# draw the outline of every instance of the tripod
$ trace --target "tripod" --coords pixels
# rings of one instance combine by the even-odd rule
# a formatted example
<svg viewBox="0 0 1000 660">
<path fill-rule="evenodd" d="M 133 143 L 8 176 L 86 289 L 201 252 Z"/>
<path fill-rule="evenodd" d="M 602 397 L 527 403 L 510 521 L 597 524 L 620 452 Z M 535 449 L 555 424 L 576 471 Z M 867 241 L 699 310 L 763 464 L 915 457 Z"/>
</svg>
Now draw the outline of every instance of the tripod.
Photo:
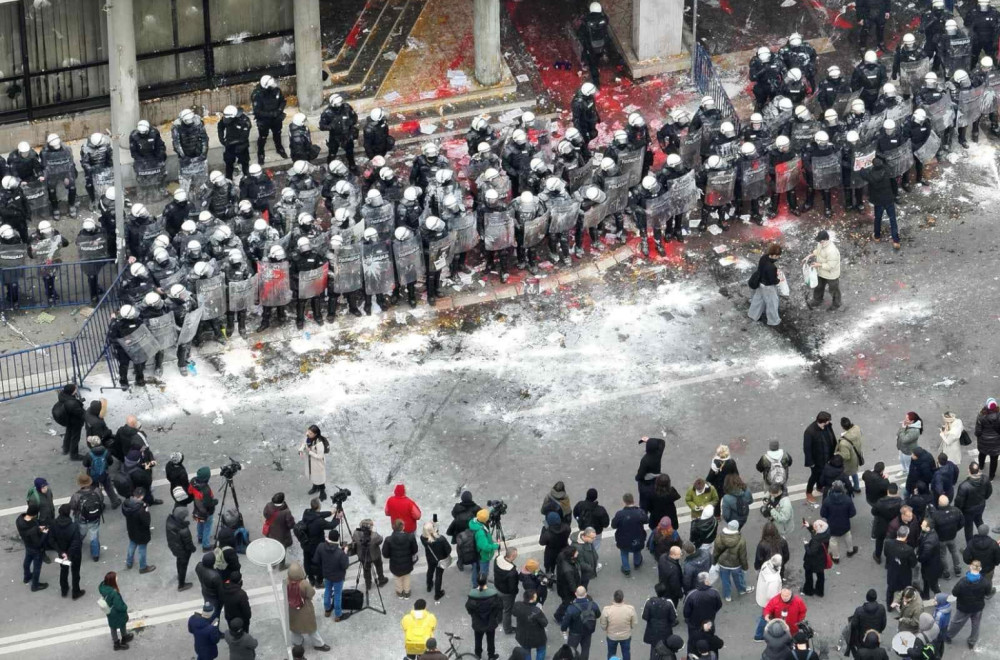
<svg viewBox="0 0 1000 660">
<path fill-rule="evenodd" d="M 222 496 L 218 509 L 220 512 L 219 518 L 214 537 L 217 545 L 219 533 L 222 525 L 222 515 L 225 511 L 225 505 L 227 497 L 231 493 L 233 502 L 238 516 L 238 526 L 243 526 L 242 516 L 240 512 L 240 506 L 238 500 L 236 488 L 232 478 L 228 476 L 222 489 Z"/>
<path fill-rule="evenodd" d="M 498 544 L 502 545 L 505 552 L 507 551 L 507 543 L 505 534 L 502 525 L 501 519 L 498 514 L 496 518 L 490 521 L 492 530 L 491 530 L 494 538 Z"/>
<path fill-rule="evenodd" d="M 357 591 L 363 573 L 365 577 L 365 604 L 358 612 L 369 610 L 385 615 L 386 611 L 377 575 L 372 575 L 373 569 L 371 554 L 371 528 L 361 527 L 362 536 L 356 548 L 358 559 L 358 569 L 354 587 Z M 370 594 L 372 582 L 374 582 L 379 602 L 379 607 L 374 606 L 371 601 Z M 347 525 L 346 518 L 344 518 L 345 525 Z"/>
</svg>

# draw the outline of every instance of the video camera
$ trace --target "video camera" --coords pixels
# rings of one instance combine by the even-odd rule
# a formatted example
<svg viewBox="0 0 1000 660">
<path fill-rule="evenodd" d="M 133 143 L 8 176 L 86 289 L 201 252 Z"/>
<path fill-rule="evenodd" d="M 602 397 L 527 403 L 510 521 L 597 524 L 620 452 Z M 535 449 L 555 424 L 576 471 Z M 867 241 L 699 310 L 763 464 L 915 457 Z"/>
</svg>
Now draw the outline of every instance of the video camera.
<svg viewBox="0 0 1000 660">
<path fill-rule="evenodd" d="M 331 495 L 331 503 L 342 506 L 345 501 L 353 494 L 349 489 L 337 487 L 337 491 Z"/>
<path fill-rule="evenodd" d="M 508 505 L 502 500 L 490 500 L 486 502 L 490 513 L 488 524 L 491 526 L 495 526 L 499 522 L 501 517 L 507 513 L 508 509 Z"/>
<path fill-rule="evenodd" d="M 220 467 L 220 476 L 227 480 L 232 480 L 238 472 L 242 469 L 242 465 L 237 461 L 231 457 L 229 457 L 230 463 Z"/>
</svg>

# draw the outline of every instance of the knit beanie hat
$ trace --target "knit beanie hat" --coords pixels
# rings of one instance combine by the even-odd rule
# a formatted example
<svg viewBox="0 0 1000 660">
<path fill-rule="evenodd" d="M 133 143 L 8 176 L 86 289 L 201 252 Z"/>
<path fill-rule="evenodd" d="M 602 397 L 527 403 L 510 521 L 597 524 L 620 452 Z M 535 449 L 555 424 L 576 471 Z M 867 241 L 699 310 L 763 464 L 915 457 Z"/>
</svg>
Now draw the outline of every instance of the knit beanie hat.
<svg viewBox="0 0 1000 660">
<path fill-rule="evenodd" d="M 471 492 L 466 490 L 461 493 L 461 502 L 468 504 L 472 502 L 473 497 Z"/>
<path fill-rule="evenodd" d="M 556 512 L 549 512 L 546 516 L 546 525 L 550 527 L 554 527 L 559 525 L 562 521 L 561 516 Z"/>
<path fill-rule="evenodd" d="M 476 515 L 476 520 L 481 523 L 486 523 L 489 518 L 489 510 L 484 508 L 479 510 Z"/>
<path fill-rule="evenodd" d="M 34 479 L 34 488 L 39 491 L 44 487 L 48 485 L 48 483 L 46 479 L 40 477 Z"/>
<path fill-rule="evenodd" d="M 596 502 L 598 498 L 598 491 L 594 488 L 589 488 L 586 493 L 586 501 L 592 502 Z"/>
<path fill-rule="evenodd" d="M 866 602 L 877 602 L 877 593 L 875 589 L 869 589 L 866 595 Z"/>
<path fill-rule="evenodd" d="M 998 410 L 998 404 L 996 399 L 991 397 L 987 399 L 986 404 L 986 408 L 989 410 Z"/>
<path fill-rule="evenodd" d="M 208 466 L 203 466 L 198 469 L 196 473 L 196 478 L 203 481 L 207 481 L 211 475 L 211 470 Z"/>
</svg>

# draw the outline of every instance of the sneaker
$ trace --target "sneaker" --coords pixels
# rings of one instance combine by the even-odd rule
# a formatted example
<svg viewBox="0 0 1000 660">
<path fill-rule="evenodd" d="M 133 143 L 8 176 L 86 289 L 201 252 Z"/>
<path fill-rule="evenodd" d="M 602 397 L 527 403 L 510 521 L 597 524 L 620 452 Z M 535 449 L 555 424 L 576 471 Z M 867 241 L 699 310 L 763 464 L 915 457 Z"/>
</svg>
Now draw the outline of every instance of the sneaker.
<svg viewBox="0 0 1000 660">
<path fill-rule="evenodd" d="M 186 582 L 181 585 L 178 586 L 178 591 L 185 591 L 190 589 L 193 587 L 193 583 L 187 582 Z"/>
<path fill-rule="evenodd" d="M 732 602 L 732 600 L 731 596 L 728 596 L 724 597 L 725 602 Z"/>
<path fill-rule="evenodd" d="M 331 650 L 331 647 L 327 644 L 325 644 L 321 646 L 314 646 L 315 650 L 323 652 L 327 652 Z"/>
<path fill-rule="evenodd" d="M 623 567 L 622 566 L 621 571 L 627 578 L 631 575 L 631 571 L 628 569 Z"/>
<path fill-rule="evenodd" d="M 141 568 L 139 572 L 141 574 L 147 574 L 152 572 L 156 570 L 156 566 L 154 565 L 149 565 L 144 568 Z"/>
<path fill-rule="evenodd" d="M 748 586 L 744 592 L 742 593 L 744 594 L 748 594 L 753 593 L 753 592 L 755 588 L 754 586 Z"/>
</svg>

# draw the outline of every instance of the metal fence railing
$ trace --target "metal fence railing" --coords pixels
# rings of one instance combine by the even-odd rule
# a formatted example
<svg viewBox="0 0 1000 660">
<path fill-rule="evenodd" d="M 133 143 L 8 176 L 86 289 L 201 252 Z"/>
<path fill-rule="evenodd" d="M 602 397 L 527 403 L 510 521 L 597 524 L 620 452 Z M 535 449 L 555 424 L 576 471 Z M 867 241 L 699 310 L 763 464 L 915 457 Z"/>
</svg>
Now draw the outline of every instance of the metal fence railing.
<svg viewBox="0 0 1000 660">
<path fill-rule="evenodd" d="M 692 75 L 701 95 L 711 95 L 715 101 L 716 106 L 727 119 L 733 123 L 739 135 L 741 127 L 740 121 L 735 109 L 718 76 L 708 51 L 699 44 L 695 44 L 692 60 Z"/>
<path fill-rule="evenodd" d="M 100 298 L 100 292 L 106 291 L 117 276 L 113 258 L 89 261 L 31 265 L 0 269 L 0 289 L 3 293 L 0 303 L 0 310 L 8 310 L 13 308 L 28 309 L 53 306 L 92 304 L 95 294 L 91 284 L 92 280 L 97 286 L 96 298 Z M 16 306 L 11 289 L 12 283 L 17 285 Z M 53 291 L 58 298 L 50 300 Z M 51 290 L 47 285 L 47 280 L 51 281 Z"/>
<path fill-rule="evenodd" d="M 105 277 L 110 283 L 77 335 L 73 338 L 29 349 L 0 354 L 0 402 L 61 388 L 70 381 L 81 385 L 102 359 L 107 361 L 109 369 L 113 368 L 112 359 L 107 348 L 107 336 L 113 312 L 118 309 L 120 297 L 119 292 L 124 271 L 115 277 L 115 266 L 109 261 L 101 266 L 99 277 Z M 74 273 L 73 266 L 95 265 L 95 261 L 58 265 L 65 268 L 62 272 Z M 59 304 L 78 304 L 90 301 L 89 287 L 84 276 L 83 285 L 87 293 L 85 299 Z M 6 269 L 0 272 L 0 279 L 9 275 Z M 26 279 L 30 278 L 38 274 L 27 274 Z M 75 289 L 71 287 L 67 289 L 67 294 Z"/>
</svg>

